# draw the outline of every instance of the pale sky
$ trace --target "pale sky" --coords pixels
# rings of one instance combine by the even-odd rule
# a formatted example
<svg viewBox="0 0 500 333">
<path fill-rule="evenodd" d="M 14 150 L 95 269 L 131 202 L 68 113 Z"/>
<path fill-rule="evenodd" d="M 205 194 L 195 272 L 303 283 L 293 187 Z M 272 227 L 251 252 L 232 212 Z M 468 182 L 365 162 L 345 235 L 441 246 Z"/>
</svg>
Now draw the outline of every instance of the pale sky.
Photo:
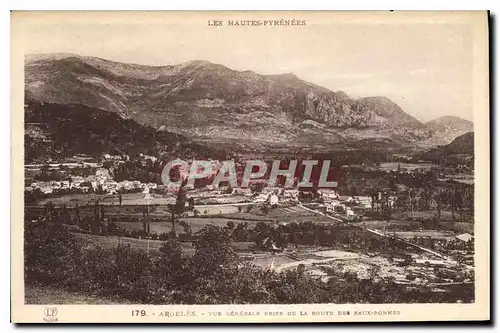
<svg viewBox="0 0 500 333">
<path fill-rule="evenodd" d="M 271 19 L 285 17 L 303 18 L 303 13 L 277 13 L 271 16 L 249 12 L 228 18 L 226 14 L 217 13 L 186 17 L 167 15 L 144 18 L 135 16 L 126 20 L 108 16 L 85 18 L 75 14 L 67 15 L 56 20 L 52 19 L 26 21 L 19 25 L 25 40 L 24 49 L 25 54 L 63 52 L 76 53 L 83 56 L 95 56 L 116 61 L 149 65 L 163 65 L 176 64 L 192 60 L 206 60 L 224 65 L 235 70 L 251 70 L 261 74 L 293 73 L 302 79 L 335 91 L 341 90 L 352 97 L 387 96 L 411 115 L 422 121 L 428 121 L 443 115 L 453 115 L 472 120 L 472 26 L 459 22 L 429 21 L 425 23 L 414 20 L 410 23 L 376 20 L 372 23 L 365 20 L 330 19 L 323 17 L 317 19 L 312 15 L 305 15 L 307 26 L 279 27 L 207 27 L 207 19 L 222 19 L 226 25 L 228 19 Z"/>
</svg>

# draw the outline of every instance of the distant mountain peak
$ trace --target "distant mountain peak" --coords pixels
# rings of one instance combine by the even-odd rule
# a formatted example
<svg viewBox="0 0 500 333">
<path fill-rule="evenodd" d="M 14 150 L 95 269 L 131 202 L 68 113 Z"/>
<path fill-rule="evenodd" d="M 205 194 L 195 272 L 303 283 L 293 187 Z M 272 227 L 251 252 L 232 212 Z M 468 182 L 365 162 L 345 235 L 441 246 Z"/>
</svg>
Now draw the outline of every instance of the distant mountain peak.
<svg viewBox="0 0 500 333">
<path fill-rule="evenodd" d="M 473 124 L 472 121 L 467 120 L 457 116 L 451 115 L 445 115 L 432 120 L 427 123 L 427 124 L 440 123 L 450 123 L 459 122 L 472 125 Z"/>
<path fill-rule="evenodd" d="M 280 76 L 294 79 L 300 79 L 293 73 L 289 72 L 287 73 L 279 74 Z"/>
<path fill-rule="evenodd" d="M 378 116 L 386 118 L 391 119 L 396 122 L 400 125 L 409 125 L 417 128 L 424 129 L 425 125 L 417 119 L 412 116 L 408 114 L 397 104 L 387 97 L 381 96 L 373 96 L 369 97 L 359 98 L 357 101 L 362 108 L 366 108 Z"/>
<path fill-rule="evenodd" d="M 25 62 L 32 62 L 42 60 L 61 60 L 67 58 L 73 58 L 71 57 L 78 58 L 82 58 L 81 56 L 75 53 L 48 53 L 44 54 L 26 54 L 25 57 Z"/>
<path fill-rule="evenodd" d="M 372 100 L 386 103 L 390 103 L 395 104 L 391 99 L 385 96 L 369 96 L 361 98 L 367 100 Z"/>
<path fill-rule="evenodd" d="M 218 65 L 205 60 L 189 60 L 189 61 L 182 63 L 178 65 L 179 67 L 196 66 L 207 66 Z"/>
<path fill-rule="evenodd" d="M 450 115 L 446 115 L 435 119 L 426 123 L 427 127 L 434 132 L 435 138 L 439 140 L 443 143 L 449 143 L 459 136 L 474 130 L 473 122 L 461 118 L 457 116 Z"/>
</svg>

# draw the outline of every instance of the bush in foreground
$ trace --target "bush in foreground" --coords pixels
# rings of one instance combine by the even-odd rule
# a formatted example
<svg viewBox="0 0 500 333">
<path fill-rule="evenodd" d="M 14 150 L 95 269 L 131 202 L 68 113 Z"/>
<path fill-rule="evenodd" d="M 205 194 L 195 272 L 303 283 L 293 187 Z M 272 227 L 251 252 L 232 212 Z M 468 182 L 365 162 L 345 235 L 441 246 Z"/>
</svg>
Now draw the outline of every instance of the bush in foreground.
<svg viewBox="0 0 500 333">
<path fill-rule="evenodd" d="M 230 229 L 208 225 L 194 235 L 195 254 L 190 257 L 183 256 L 181 245 L 177 240 L 167 240 L 156 258 L 149 257 L 144 251 L 131 249 L 129 245 L 104 249 L 97 245 L 78 241 L 62 224 L 41 222 L 27 224 L 25 230 L 25 275 L 27 283 L 38 283 L 65 288 L 75 291 L 125 299 L 134 302 L 146 304 L 284 304 L 317 303 L 393 303 L 438 302 L 474 301 L 473 290 L 462 290 L 456 293 L 436 293 L 424 287 L 417 290 L 398 285 L 391 280 L 377 281 L 370 279 L 360 279 L 356 276 L 330 272 L 331 278 L 327 284 L 306 275 L 302 269 L 285 271 L 280 273 L 241 262 L 231 244 Z"/>
</svg>

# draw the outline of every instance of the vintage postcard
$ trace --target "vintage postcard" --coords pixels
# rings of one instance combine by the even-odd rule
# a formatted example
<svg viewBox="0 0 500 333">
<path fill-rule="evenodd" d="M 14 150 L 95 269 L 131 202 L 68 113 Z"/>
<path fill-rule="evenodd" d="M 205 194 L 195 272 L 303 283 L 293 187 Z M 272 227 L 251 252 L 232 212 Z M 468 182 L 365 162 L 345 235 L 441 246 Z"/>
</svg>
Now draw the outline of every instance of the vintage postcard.
<svg viewBox="0 0 500 333">
<path fill-rule="evenodd" d="M 19 12 L 11 13 L 12 41 L 12 157 L 11 283 L 12 321 L 16 323 L 120 323 L 461 321 L 490 320 L 490 203 L 488 13 L 483 11 L 444 12 L 258 12 L 76 12 Z"/>
</svg>

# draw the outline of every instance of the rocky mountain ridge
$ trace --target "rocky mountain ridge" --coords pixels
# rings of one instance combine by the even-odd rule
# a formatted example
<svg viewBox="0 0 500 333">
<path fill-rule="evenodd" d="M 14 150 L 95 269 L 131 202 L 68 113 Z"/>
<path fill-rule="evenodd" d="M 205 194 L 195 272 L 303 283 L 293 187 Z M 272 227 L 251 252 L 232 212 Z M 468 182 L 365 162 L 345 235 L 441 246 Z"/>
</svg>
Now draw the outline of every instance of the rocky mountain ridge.
<svg viewBox="0 0 500 333">
<path fill-rule="evenodd" d="M 35 101 L 62 104 L 78 104 L 117 113 L 124 119 L 132 119 L 143 125 L 187 136 L 195 140 L 217 144 L 233 144 L 250 148 L 274 146 L 292 147 L 330 146 L 341 143 L 365 140 L 386 141 L 398 145 L 420 143 L 433 138 L 440 129 L 434 129 L 404 112 L 401 108 L 386 97 L 371 97 L 355 99 L 340 91 L 335 92 L 302 80 L 290 73 L 278 75 L 261 75 L 251 71 L 236 71 L 221 65 L 199 60 L 168 66 L 148 66 L 115 62 L 93 57 L 86 57 L 70 54 L 28 55 L 25 66 L 25 86 L 26 96 Z"/>
</svg>

